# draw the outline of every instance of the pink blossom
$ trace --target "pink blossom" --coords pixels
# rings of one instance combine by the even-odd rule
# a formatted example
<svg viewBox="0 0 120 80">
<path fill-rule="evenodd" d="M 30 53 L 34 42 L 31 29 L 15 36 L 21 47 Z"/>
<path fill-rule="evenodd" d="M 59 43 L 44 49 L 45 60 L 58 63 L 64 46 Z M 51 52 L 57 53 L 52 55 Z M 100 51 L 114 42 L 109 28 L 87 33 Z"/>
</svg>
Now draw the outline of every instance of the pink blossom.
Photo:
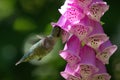
<svg viewBox="0 0 120 80">
<path fill-rule="evenodd" d="M 107 73 L 105 65 L 100 61 L 97 59 L 96 60 L 96 66 L 98 67 L 99 71 L 97 73 L 93 74 L 92 79 L 93 80 L 110 80 L 111 76 Z"/>
<path fill-rule="evenodd" d="M 100 21 L 100 19 L 109 8 L 109 7 L 106 2 L 95 2 L 93 3 L 89 6 L 89 7 L 85 9 L 85 13 L 89 16 L 88 17 L 96 21 Z"/>
<path fill-rule="evenodd" d="M 80 47 L 80 43 L 79 39 L 75 36 L 72 36 L 67 42 L 65 45 L 64 50 L 62 51 L 60 51 L 60 56 L 64 59 L 70 64 L 73 65 L 79 62 L 80 60 L 79 51 Z M 77 45 L 76 46 L 76 44 L 77 44 Z"/>
<path fill-rule="evenodd" d="M 61 72 L 61 75 L 67 80 L 110 80 L 110 76 L 107 72 L 106 67 L 105 69 L 105 64 L 108 64 L 110 58 L 117 49 L 117 46 L 112 44 L 109 39 L 109 37 L 105 33 L 102 26 L 100 21 L 105 12 L 109 9 L 109 5 L 107 5 L 107 3 L 102 0 L 66 0 L 59 10 L 59 11 L 61 14 L 61 16 L 57 23 L 52 23 L 52 26 L 59 26 L 61 29 L 61 35 L 63 43 L 65 43 L 65 45 L 64 49 L 60 51 L 60 55 L 67 63 L 65 70 Z"/>
<path fill-rule="evenodd" d="M 59 10 L 62 15 L 72 24 L 79 23 L 81 19 L 85 16 L 80 8 L 77 7 L 73 5 L 69 5 L 68 9 L 67 7 L 65 11 L 64 12 L 62 8 L 65 8 L 63 7 L 60 9 Z"/>
<path fill-rule="evenodd" d="M 107 41 L 100 46 L 99 49 L 99 50 L 96 56 L 99 60 L 103 62 L 103 64 L 108 64 L 109 63 L 109 59 L 112 55 L 117 49 L 117 46 L 115 45 L 111 45 L 113 44 L 109 41 L 111 40 L 109 40 Z"/>
<path fill-rule="evenodd" d="M 81 58 L 81 60 L 78 67 L 78 73 L 84 78 L 89 77 L 93 74 L 98 71 L 98 67 L 97 69 L 96 64 L 95 59 L 96 61 L 95 55 L 95 51 L 90 47 L 86 45 L 83 47 L 81 47 L 79 55 Z"/>
</svg>

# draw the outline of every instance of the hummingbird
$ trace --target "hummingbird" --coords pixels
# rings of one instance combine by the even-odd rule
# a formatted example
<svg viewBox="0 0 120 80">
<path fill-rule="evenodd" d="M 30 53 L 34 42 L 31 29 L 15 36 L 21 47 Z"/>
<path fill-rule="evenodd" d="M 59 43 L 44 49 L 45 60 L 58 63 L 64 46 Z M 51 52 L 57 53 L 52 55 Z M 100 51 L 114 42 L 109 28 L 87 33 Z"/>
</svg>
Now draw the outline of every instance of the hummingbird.
<svg viewBox="0 0 120 80">
<path fill-rule="evenodd" d="M 58 26 L 54 26 L 56 27 L 53 27 L 51 34 L 47 36 L 43 37 L 42 37 L 38 35 L 36 36 L 41 40 L 38 41 L 30 47 L 31 48 L 27 51 L 28 52 L 24 54 L 24 56 L 14 65 L 17 65 L 23 62 L 27 62 L 31 60 L 36 58 L 37 56 L 39 61 L 40 60 L 51 51 L 52 51 L 53 48 L 56 42 L 60 36 L 61 30 L 62 29 Z"/>
</svg>

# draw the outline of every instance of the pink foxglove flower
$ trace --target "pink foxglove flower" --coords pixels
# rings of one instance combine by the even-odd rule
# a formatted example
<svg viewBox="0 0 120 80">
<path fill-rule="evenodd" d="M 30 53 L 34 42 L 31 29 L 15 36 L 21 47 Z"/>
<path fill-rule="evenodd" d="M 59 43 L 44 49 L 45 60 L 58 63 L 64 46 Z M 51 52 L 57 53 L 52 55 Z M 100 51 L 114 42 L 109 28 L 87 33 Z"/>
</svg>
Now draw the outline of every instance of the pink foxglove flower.
<svg viewBox="0 0 120 80">
<path fill-rule="evenodd" d="M 72 75 L 67 72 L 61 72 L 61 75 L 67 80 L 81 80 L 83 79 L 79 76 Z"/>
<path fill-rule="evenodd" d="M 88 17 L 96 21 L 100 21 L 100 19 L 103 15 L 109 8 L 109 7 L 106 2 L 93 2 L 87 9 L 86 11 L 85 9 L 85 13 L 89 16 Z"/>
<path fill-rule="evenodd" d="M 110 58 L 113 53 L 117 50 L 117 46 L 112 44 L 109 39 L 109 37 L 105 33 L 100 22 L 101 18 L 104 14 L 109 8 L 109 7 L 106 2 L 105 2 L 102 0 L 66 0 L 59 10 L 59 11 L 61 14 L 61 16 L 57 23 L 52 23 L 52 26 L 58 26 L 62 29 L 61 31 L 61 35 L 63 42 L 65 45 L 64 49 L 60 51 L 60 55 L 67 63 L 65 70 L 61 72 L 61 75 L 67 80 L 110 80 L 110 76 L 107 72 L 106 67 L 105 69 L 105 64 L 108 64 Z"/>
<path fill-rule="evenodd" d="M 99 49 L 99 50 L 96 56 L 99 60 L 105 64 L 108 64 L 109 63 L 109 59 L 116 50 L 117 50 L 117 46 L 116 45 L 112 45 L 112 44 L 109 40 L 107 41 L 100 46 Z"/>
<path fill-rule="evenodd" d="M 77 65 L 73 65 L 67 64 L 65 69 L 62 73 L 61 71 L 61 74 L 65 79 L 70 80 L 68 78 L 72 77 L 72 78 L 76 78 L 78 80 L 80 79 L 81 80 L 81 76 L 78 74 L 76 74 Z M 73 79 L 73 80 L 74 80 L 75 79 Z"/>
<path fill-rule="evenodd" d="M 80 18 L 81 19 L 85 16 L 82 12 L 82 10 L 77 7 L 73 5 L 69 5 L 69 9 L 68 7 L 65 12 L 62 12 L 62 9 L 59 10 L 63 16 L 67 19 L 68 19 L 68 21 L 72 24 L 79 23 L 80 22 Z"/>
<path fill-rule="evenodd" d="M 92 26 L 92 32 L 85 38 L 83 42 L 87 44 L 89 46 L 95 49 L 95 50 L 99 48 L 100 45 L 109 39 L 109 37 L 105 34 L 101 25 L 101 24 L 92 20 L 89 20 L 88 23 L 85 23 Z"/>
<path fill-rule="evenodd" d="M 107 73 L 105 65 L 100 61 L 97 59 L 96 60 L 96 66 L 98 67 L 99 71 L 97 73 L 93 74 L 92 79 L 93 80 L 110 80 L 111 76 Z"/>
<path fill-rule="evenodd" d="M 78 73 L 82 76 L 80 77 L 85 78 L 90 77 L 90 76 L 98 71 L 98 67 L 97 69 L 96 64 L 95 52 L 92 48 L 86 45 L 83 47 L 81 47 L 79 55 L 81 58 L 81 60 L 78 67 Z"/>
<path fill-rule="evenodd" d="M 80 43 L 79 39 L 75 36 L 72 36 L 67 42 L 65 46 L 63 51 L 60 51 L 60 56 L 64 59 L 70 64 L 73 65 L 77 64 L 80 60 L 79 51 L 80 47 Z M 77 44 L 77 45 L 76 46 L 76 44 Z"/>
</svg>

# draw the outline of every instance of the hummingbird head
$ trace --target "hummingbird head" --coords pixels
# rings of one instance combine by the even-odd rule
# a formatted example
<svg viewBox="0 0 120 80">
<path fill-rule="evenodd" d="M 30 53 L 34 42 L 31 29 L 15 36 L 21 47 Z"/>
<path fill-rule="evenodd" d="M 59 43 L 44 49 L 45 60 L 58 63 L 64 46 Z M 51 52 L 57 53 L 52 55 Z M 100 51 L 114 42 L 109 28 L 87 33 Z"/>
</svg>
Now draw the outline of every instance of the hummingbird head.
<svg viewBox="0 0 120 80">
<path fill-rule="evenodd" d="M 59 26 L 56 26 L 52 29 L 51 36 L 56 37 L 60 37 L 61 29 Z"/>
</svg>

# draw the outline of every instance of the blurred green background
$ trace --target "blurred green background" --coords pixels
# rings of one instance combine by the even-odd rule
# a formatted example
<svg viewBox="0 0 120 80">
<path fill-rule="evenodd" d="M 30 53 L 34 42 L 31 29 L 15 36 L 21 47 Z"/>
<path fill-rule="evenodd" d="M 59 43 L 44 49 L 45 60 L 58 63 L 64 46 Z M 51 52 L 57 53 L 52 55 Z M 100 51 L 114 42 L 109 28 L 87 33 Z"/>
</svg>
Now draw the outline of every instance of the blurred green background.
<svg viewBox="0 0 120 80">
<path fill-rule="evenodd" d="M 58 8 L 63 4 L 64 0 L 0 0 L 0 80 L 65 80 L 60 76 L 59 72 L 64 70 L 65 64 L 66 63 L 63 59 L 62 60 L 58 54 L 59 50 L 63 49 L 63 45 L 61 44 L 61 40 L 59 40 L 55 46 L 56 48 L 47 56 L 41 61 L 39 63 L 33 62 L 35 63 L 23 63 L 15 67 L 15 63 L 22 57 L 24 50 L 24 45 L 27 38 L 32 34 L 40 34 L 38 33 L 45 34 L 49 34 L 51 31 L 51 27 L 50 22 L 55 22 L 59 19 L 60 15 L 58 11 Z M 110 40 L 120 48 L 120 0 L 106 0 L 110 7 L 109 11 L 102 17 L 102 21 L 105 23 L 103 27 L 108 36 L 110 36 Z M 108 71 L 112 76 L 111 80 L 120 80 L 120 49 L 118 49 L 114 55 L 110 58 L 110 63 L 111 64 L 107 65 L 106 64 Z"/>
</svg>

